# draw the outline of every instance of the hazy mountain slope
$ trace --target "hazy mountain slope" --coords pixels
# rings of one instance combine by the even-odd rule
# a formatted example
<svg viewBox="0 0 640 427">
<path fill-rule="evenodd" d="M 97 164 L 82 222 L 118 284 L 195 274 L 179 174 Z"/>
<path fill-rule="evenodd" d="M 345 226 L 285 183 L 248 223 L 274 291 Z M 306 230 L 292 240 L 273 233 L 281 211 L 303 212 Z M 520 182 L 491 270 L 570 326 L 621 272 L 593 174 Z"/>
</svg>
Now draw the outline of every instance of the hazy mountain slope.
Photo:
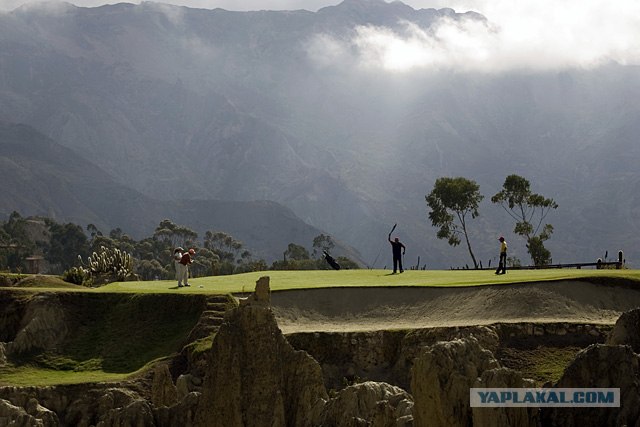
<svg viewBox="0 0 640 427">
<path fill-rule="evenodd" d="M 506 214 L 488 202 L 509 173 L 527 176 L 535 191 L 554 198 L 561 207 L 547 218 L 557 230 L 548 245 L 557 262 L 591 260 L 606 251 L 626 250 L 629 260 L 640 258 L 632 237 L 639 227 L 640 197 L 635 189 L 640 178 L 634 167 L 640 154 L 635 140 L 639 115 L 640 75 L 636 67 L 612 65 L 590 70 L 488 73 L 433 71 L 399 73 L 373 67 L 361 52 L 366 32 L 376 29 L 405 35 L 409 22 L 427 33 L 438 19 L 485 21 L 479 14 L 457 14 L 450 9 L 415 10 L 399 2 L 352 0 L 315 12 L 235 12 L 181 8 L 153 3 L 123 4 L 93 8 L 59 7 L 25 8 L 0 16 L 0 118 L 30 125 L 103 168 L 120 183 L 156 199 L 210 198 L 232 200 L 273 200 L 291 208 L 297 216 L 358 248 L 369 263 L 382 251 L 380 267 L 388 260 L 386 233 L 396 221 L 414 264 L 419 256 L 430 267 L 461 266 L 468 262 L 466 252 L 437 240 L 428 220 L 424 199 L 437 177 L 462 175 L 477 180 L 485 197 L 480 218 L 471 225 L 473 244 L 484 263 L 496 256 L 495 236 L 505 234 L 513 254 L 528 263 L 523 242 L 510 234 L 513 224 Z"/>
<path fill-rule="evenodd" d="M 169 218 L 179 224 L 188 226 L 203 235 L 206 230 L 225 231 L 244 242 L 257 258 L 261 257 L 269 261 L 279 258 L 289 243 L 294 242 L 310 248 L 313 240 L 321 231 L 303 222 L 291 211 L 274 202 L 244 202 L 201 200 L 157 201 L 119 184 L 98 167 L 25 125 L 0 123 L 0 180 L 2 184 L 2 196 L 0 200 L 0 217 L 7 217 L 14 209 L 24 215 L 42 215 L 61 221 L 74 222 L 83 225 L 93 223 L 105 232 L 117 227 L 137 238 L 148 236 L 162 219 Z M 343 254 L 358 260 L 358 254 L 338 242 L 335 254 Z"/>
</svg>

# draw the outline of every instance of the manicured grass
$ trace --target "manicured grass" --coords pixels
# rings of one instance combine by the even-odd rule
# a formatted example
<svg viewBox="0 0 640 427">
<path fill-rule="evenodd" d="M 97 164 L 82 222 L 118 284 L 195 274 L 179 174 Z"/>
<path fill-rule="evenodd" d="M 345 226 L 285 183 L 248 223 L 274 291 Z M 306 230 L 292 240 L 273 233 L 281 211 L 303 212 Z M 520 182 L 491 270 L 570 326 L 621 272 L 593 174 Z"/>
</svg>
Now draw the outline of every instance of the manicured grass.
<svg viewBox="0 0 640 427">
<path fill-rule="evenodd" d="M 252 292 L 259 277 L 268 275 L 271 279 L 270 284 L 272 291 L 338 287 L 413 287 L 417 286 L 440 287 L 478 286 L 564 280 L 583 280 L 601 283 L 614 283 L 625 282 L 640 285 L 640 270 L 551 269 L 541 270 L 513 270 L 504 275 L 496 275 L 490 270 L 434 270 L 418 271 L 410 270 L 400 274 L 392 275 L 389 270 L 362 270 L 328 270 L 306 271 L 267 271 L 226 276 L 214 276 L 190 279 L 190 288 L 178 288 L 174 280 L 127 282 L 117 282 L 95 289 L 76 287 L 64 289 L 64 291 L 74 291 L 98 293 L 166 293 L 195 294 L 221 294 L 247 292 Z M 43 286 L 33 290 L 62 290 Z"/>
<path fill-rule="evenodd" d="M 175 281 L 121 282 L 113 283 L 95 290 L 95 292 L 177 293 L 211 293 L 222 294 L 244 292 L 252 292 L 259 277 L 270 276 L 271 291 L 339 287 L 405 287 L 426 286 L 445 287 L 490 285 L 562 280 L 578 280 L 601 281 L 606 283 L 608 278 L 638 283 L 640 288 L 640 270 L 596 270 L 560 269 L 511 271 L 504 275 L 495 275 L 492 271 L 458 270 L 454 271 L 448 270 L 406 271 L 401 274 L 392 275 L 388 270 L 364 270 L 331 270 L 309 271 L 268 271 L 226 276 L 207 277 L 190 279 L 191 288 L 177 288 Z"/>
</svg>

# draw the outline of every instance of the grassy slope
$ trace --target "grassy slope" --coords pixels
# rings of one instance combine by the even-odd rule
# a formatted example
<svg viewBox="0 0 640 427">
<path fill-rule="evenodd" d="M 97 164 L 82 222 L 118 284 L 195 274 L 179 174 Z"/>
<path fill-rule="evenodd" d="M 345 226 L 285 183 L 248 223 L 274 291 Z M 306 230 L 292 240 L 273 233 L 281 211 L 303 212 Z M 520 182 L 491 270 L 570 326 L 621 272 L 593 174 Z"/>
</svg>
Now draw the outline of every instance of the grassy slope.
<svg viewBox="0 0 640 427">
<path fill-rule="evenodd" d="M 74 371 L 50 369 L 45 369 L 28 365 L 23 366 L 0 368 L 0 385 L 33 387 L 31 386 L 48 386 L 66 384 L 74 384 L 94 382 L 109 382 L 123 380 L 130 374 L 119 374 L 109 373 L 102 371 Z"/>
<path fill-rule="evenodd" d="M 537 386 L 541 386 L 548 381 L 555 382 L 559 380 L 567 366 L 573 361 L 576 355 L 582 348 L 574 346 L 539 346 L 535 348 L 525 349 L 503 348 L 499 350 L 497 355 L 501 360 L 504 366 L 520 371 L 525 378 L 529 378 L 535 381 Z"/>
<path fill-rule="evenodd" d="M 76 292 L 67 292 L 59 297 L 59 304 L 64 307 L 70 332 L 57 350 L 20 355 L 19 359 L 11 359 L 9 365 L 0 368 L 0 385 L 43 385 L 120 380 L 129 374 L 137 371 L 153 360 L 165 357 L 180 350 L 187 335 L 197 322 L 205 306 L 204 298 L 177 295 L 133 294 L 122 293 L 82 295 Z"/>
</svg>

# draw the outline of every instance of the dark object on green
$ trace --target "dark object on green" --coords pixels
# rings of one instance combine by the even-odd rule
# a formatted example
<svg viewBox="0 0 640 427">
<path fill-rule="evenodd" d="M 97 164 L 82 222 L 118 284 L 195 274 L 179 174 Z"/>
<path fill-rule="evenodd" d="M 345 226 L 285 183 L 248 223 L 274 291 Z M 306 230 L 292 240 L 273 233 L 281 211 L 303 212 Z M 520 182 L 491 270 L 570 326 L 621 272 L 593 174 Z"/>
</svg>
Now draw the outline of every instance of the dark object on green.
<svg viewBox="0 0 640 427">
<path fill-rule="evenodd" d="M 330 254 L 325 251 L 323 251 L 324 258 L 331 267 L 336 270 L 340 270 L 341 268 L 339 264 Z"/>
</svg>

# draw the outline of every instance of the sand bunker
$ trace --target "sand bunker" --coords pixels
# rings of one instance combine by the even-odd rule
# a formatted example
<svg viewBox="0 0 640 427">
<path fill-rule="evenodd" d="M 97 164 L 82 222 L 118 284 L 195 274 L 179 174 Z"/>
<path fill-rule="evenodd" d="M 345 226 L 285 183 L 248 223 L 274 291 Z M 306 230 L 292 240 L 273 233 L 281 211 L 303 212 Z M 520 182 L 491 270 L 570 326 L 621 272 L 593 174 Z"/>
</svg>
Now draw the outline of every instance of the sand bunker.
<svg viewBox="0 0 640 427">
<path fill-rule="evenodd" d="M 279 325 L 284 333 L 322 331 L 356 331 L 453 326 L 478 325 L 500 322 L 560 322 L 613 324 L 622 312 L 640 306 L 640 290 L 629 287 L 604 285 L 575 281 L 559 281 L 554 282 L 451 288 L 339 288 L 289 291 L 272 293 L 272 305 Z"/>
</svg>

